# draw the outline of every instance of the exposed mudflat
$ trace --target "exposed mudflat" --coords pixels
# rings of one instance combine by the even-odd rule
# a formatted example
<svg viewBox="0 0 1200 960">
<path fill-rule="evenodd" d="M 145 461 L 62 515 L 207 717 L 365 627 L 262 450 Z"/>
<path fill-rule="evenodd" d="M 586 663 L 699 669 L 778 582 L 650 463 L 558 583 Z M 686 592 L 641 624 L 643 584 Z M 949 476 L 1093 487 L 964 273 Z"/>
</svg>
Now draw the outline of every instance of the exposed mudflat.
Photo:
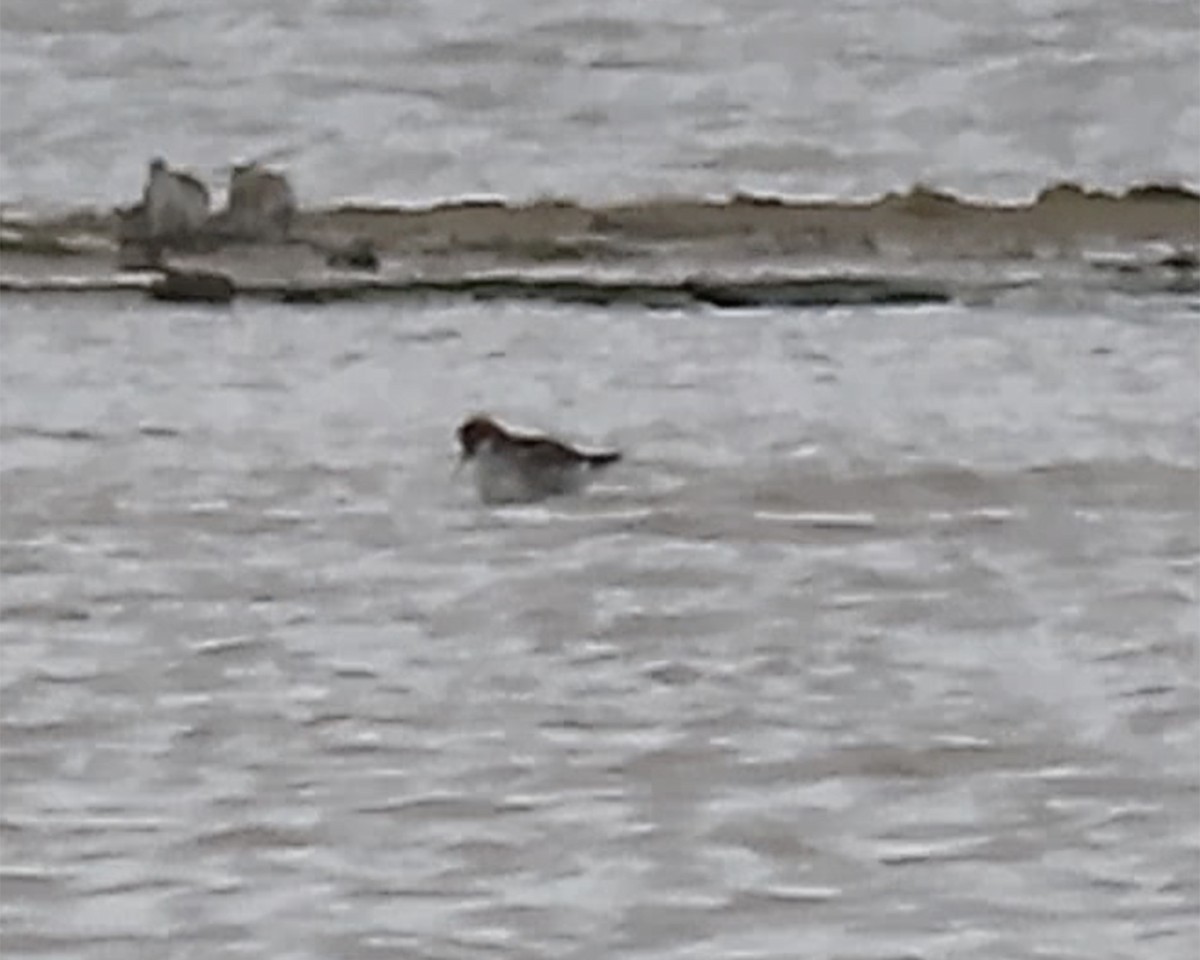
<svg viewBox="0 0 1200 960">
<path fill-rule="evenodd" d="M 939 302 L 957 297 L 977 302 L 1013 286 L 1045 281 L 1090 286 L 1101 284 L 1174 291 L 1196 289 L 1197 248 L 1200 243 L 1200 198 L 1185 189 L 1140 186 L 1118 196 L 1058 186 L 1025 205 L 978 204 L 920 190 L 870 203 L 796 203 L 742 197 L 726 202 L 668 200 L 591 208 L 563 201 L 514 206 L 499 202 L 462 202 L 423 209 L 343 208 L 302 214 L 292 242 L 284 245 L 239 245 L 203 254 L 170 253 L 165 262 L 173 268 L 217 271 L 231 278 L 239 292 L 297 302 L 324 302 L 342 296 L 462 296 L 675 306 L 693 303 L 721 306 Z M 93 212 L 41 220 L 10 216 L 3 224 L 0 288 L 27 291 L 94 292 L 148 287 L 153 280 L 117 268 L 114 218 Z M 329 268 L 326 252 L 355 239 L 367 240 L 381 258 L 377 272 Z"/>
</svg>

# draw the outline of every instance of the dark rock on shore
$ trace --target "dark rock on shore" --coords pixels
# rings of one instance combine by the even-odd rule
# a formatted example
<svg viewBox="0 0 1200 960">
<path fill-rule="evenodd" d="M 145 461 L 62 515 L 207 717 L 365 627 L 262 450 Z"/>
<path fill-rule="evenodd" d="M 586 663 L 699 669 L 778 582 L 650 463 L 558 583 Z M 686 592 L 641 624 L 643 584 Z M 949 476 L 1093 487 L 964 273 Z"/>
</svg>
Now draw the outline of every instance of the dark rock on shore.
<svg viewBox="0 0 1200 960">
<path fill-rule="evenodd" d="M 279 296 L 279 302 L 291 305 L 320 305 L 351 300 L 361 299 L 363 291 L 345 288 L 323 287 L 298 287 L 282 291 Z"/>
<path fill-rule="evenodd" d="M 235 286 L 228 276 L 215 272 L 168 270 L 163 277 L 151 285 L 148 293 L 153 299 L 174 302 L 191 302 L 215 304 L 226 304 L 231 302 L 235 294 Z"/>
</svg>

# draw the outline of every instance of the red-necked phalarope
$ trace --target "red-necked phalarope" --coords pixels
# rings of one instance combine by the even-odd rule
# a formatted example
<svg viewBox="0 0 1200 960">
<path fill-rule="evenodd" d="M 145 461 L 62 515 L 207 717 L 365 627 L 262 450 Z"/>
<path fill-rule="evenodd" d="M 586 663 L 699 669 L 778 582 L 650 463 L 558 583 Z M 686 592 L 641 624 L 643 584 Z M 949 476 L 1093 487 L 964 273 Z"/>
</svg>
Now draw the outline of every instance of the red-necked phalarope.
<svg viewBox="0 0 1200 960">
<path fill-rule="evenodd" d="M 618 451 L 585 452 L 550 437 L 512 433 L 487 416 L 474 416 L 465 421 L 456 432 L 464 461 L 473 465 L 476 488 L 482 501 L 490 504 L 529 502 L 582 490 L 595 472 L 621 459 Z"/>
</svg>

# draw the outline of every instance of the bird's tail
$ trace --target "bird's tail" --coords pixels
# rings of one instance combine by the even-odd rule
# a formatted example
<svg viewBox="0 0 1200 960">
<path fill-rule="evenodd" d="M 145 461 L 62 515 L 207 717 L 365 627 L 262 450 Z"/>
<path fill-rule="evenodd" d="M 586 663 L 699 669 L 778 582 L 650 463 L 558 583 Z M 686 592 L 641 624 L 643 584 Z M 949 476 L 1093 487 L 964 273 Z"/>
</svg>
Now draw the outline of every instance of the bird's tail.
<svg viewBox="0 0 1200 960">
<path fill-rule="evenodd" d="M 610 465 L 621 460 L 621 453 L 616 451 L 607 451 L 609 452 L 591 453 L 586 455 L 588 465 L 593 468 L 598 468 Z"/>
</svg>

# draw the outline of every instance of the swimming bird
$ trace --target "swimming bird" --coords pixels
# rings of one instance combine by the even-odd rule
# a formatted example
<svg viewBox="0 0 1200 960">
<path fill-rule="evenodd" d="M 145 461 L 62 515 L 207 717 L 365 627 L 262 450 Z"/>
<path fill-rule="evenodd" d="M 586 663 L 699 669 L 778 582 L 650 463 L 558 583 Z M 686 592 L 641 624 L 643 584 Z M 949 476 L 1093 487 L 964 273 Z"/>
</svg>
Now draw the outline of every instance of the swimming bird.
<svg viewBox="0 0 1200 960">
<path fill-rule="evenodd" d="M 597 471 L 620 460 L 622 455 L 616 451 L 586 452 L 547 436 L 513 433 L 488 416 L 478 415 L 468 419 L 458 428 L 457 436 L 461 451 L 461 462 L 474 466 L 474 480 L 480 499 L 486 504 L 525 503 L 581 491 Z"/>
</svg>

